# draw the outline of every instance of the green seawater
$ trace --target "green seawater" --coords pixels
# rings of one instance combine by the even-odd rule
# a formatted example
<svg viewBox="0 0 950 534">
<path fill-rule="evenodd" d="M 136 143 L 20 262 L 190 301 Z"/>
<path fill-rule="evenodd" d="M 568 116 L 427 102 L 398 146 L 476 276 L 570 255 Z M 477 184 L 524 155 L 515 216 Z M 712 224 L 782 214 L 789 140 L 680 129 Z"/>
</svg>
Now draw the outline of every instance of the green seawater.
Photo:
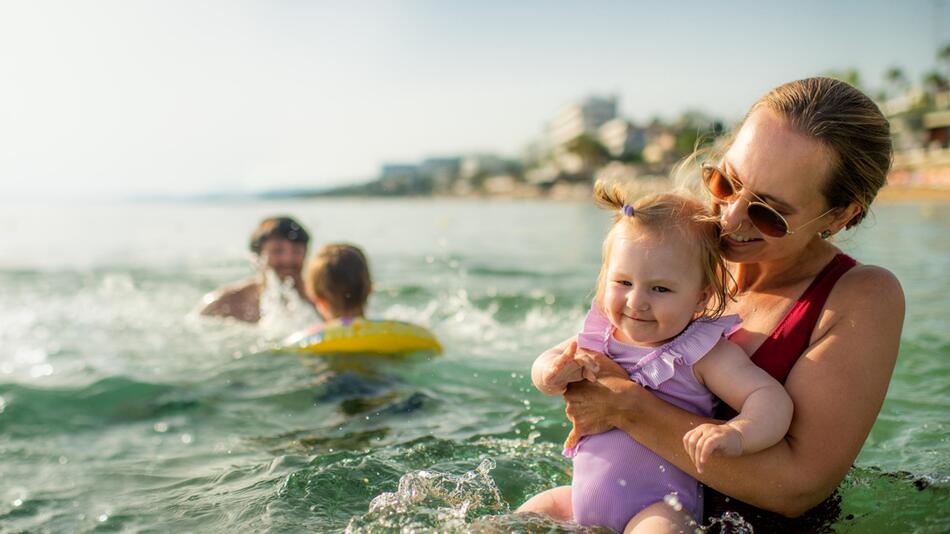
<svg viewBox="0 0 950 534">
<path fill-rule="evenodd" d="M 0 493 L 0 532 L 163 532 L 167 531 L 316 532 L 577 532 L 569 525 L 509 515 L 528 495 L 569 481 L 569 462 L 559 454 L 567 429 L 561 398 L 539 395 L 529 383 L 529 367 L 536 354 L 578 329 L 592 293 L 607 215 L 585 202 L 422 200 L 322 200 L 215 204 L 161 204 L 5 205 L 0 208 Z M 907 314 L 899 360 L 883 410 L 855 465 L 841 487 L 844 512 L 836 530 L 844 532 L 946 532 L 950 527 L 950 299 L 950 204 L 881 204 L 863 227 L 838 241 L 841 247 L 861 261 L 885 266 L 899 277 L 907 295 Z M 252 273 L 245 249 L 249 233 L 263 216 L 294 214 L 313 232 L 315 246 L 334 241 L 356 242 L 368 252 L 375 281 L 370 316 L 409 320 L 433 329 L 447 350 L 443 356 L 419 354 L 406 358 L 305 359 L 273 351 L 275 341 L 307 321 L 303 313 L 272 316 L 262 327 L 199 318 L 190 313 L 205 292 Z"/>
</svg>

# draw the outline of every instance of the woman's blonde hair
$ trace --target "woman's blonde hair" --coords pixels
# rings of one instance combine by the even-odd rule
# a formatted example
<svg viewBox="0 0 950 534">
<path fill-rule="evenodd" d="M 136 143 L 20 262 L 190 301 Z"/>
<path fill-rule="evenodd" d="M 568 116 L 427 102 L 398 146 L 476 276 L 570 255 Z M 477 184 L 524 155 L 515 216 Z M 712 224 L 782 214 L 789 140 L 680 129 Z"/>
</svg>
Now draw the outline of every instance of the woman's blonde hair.
<svg viewBox="0 0 950 534">
<path fill-rule="evenodd" d="M 783 119 L 796 131 L 820 143 L 832 157 L 831 173 L 827 178 L 822 192 L 830 208 L 844 208 L 854 201 L 861 210 L 845 225 L 849 229 L 862 221 L 880 188 L 884 186 L 891 166 L 893 152 L 889 123 L 875 103 L 858 89 L 841 80 L 824 77 L 814 77 L 786 83 L 771 90 L 756 102 L 736 129 L 726 137 L 721 145 L 713 149 L 705 148 L 696 151 L 679 165 L 678 178 L 682 179 L 693 165 L 702 160 L 720 160 L 731 146 L 736 134 L 746 120 L 757 110 L 766 109 Z"/>
<path fill-rule="evenodd" d="M 619 232 L 634 227 L 641 230 L 665 234 L 677 232 L 698 250 L 701 263 L 702 287 L 711 289 L 712 295 L 702 316 L 711 319 L 716 319 L 723 314 L 730 295 L 729 275 L 721 254 L 720 243 L 720 231 L 718 222 L 705 203 L 685 192 L 671 192 L 655 194 L 637 198 L 631 188 L 618 181 L 597 180 L 594 187 L 594 200 L 601 207 L 614 212 L 613 224 L 604 240 L 602 253 L 603 261 L 597 282 L 596 301 L 602 305 L 607 273 L 615 235 Z M 628 205 L 633 211 L 623 212 Z"/>
</svg>

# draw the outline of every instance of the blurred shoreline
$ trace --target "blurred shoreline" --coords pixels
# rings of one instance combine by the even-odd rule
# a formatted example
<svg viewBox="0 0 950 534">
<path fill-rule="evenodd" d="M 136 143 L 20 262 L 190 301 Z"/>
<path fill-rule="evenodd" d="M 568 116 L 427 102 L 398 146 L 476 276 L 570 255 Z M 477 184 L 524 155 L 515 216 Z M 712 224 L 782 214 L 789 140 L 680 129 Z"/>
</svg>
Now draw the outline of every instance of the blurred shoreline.
<svg viewBox="0 0 950 534">
<path fill-rule="evenodd" d="M 927 186 L 899 185 L 888 185 L 881 189 L 875 202 L 897 203 L 926 201 L 931 202 L 950 202 L 950 188 Z"/>
</svg>

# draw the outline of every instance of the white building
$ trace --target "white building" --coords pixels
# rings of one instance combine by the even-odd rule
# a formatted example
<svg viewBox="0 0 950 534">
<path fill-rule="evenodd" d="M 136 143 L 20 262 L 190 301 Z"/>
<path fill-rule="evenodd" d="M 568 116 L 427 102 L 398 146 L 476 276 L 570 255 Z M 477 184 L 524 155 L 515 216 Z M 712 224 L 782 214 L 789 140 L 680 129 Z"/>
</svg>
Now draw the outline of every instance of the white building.
<svg viewBox="0 0 950 534">
<path fill-rule="evenodd" d="M 617 97 L 590 97 L 578 103 L 571 104 L 562 109 L 552 121 L 550 125 L 548 134 L 553 145 L 560 146 L 585 133 L 596 138 L 598 130 L 603 124 L 617 117 Z"/>
<path fill-rule="evenodd" d="M 473 154 L 464 157 L 461 162 L 460 171 L 461 178 L 465 180 L 469 180 L 478 175 L 490 175 L 503 174 L 507 172 L 509 167 L 506 160 L 498 156 L 490 154 Z"/>
<path fill-rule="evenodd" d="M 629 154 L 640 153 L 645 146 L 646 133 L 644 129 L 635 127 L 630 121 L 620 118 L 616 118 L 607 122 L 600 126 L 597 132 L 597 138 L 601 143 L 610 153 L 613 157 L 619 157 L 625 154 Z"/>
</svg>

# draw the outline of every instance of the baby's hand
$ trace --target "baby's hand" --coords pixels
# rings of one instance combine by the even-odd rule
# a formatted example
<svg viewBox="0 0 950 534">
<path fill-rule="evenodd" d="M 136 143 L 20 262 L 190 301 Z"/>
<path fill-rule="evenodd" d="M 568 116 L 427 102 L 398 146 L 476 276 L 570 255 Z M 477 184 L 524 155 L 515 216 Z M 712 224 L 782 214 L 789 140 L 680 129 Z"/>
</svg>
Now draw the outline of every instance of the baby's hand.
<svg viewBox="0 0 950 534">
<path fill-rule="evenodd" d="M 712 454 L 717 451 L 727 456 L 738 456 L 742 454 L 742 437 L 740 432 L 727 424 L 704 424 L 696 427 L 684 435 L 683 443 L 698 472 L 702 473 L 705 465 Z"/>
<path fill-rule="evenodd" d="M 562 353 L 553 360 L 542 376 L 543 384 L 546 392 L 553 393 L 563 393 L 568 383 L 580 381 L 584 378 L 584 367 L 574 360 L 577 349 L 576 341 L 572 341 Z"/>
</svg>

